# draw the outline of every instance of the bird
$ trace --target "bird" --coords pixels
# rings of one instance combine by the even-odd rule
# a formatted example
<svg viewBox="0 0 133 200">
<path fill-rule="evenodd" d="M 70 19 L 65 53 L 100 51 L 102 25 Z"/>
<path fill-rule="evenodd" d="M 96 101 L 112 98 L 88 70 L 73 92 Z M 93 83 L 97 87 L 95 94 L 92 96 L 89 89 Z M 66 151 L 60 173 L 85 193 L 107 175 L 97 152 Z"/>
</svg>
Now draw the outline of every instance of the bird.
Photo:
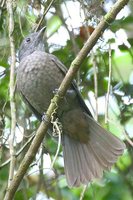
<svg viewBox="0 0 133 200">
<path fill-rule="evenodd" d="M 64 169 L 68 186 L 70 187 L 78 187 L 82 185 L 86 185 L 94 180 L 98 178 L 102 178 L 104 171 L 110 170 L 113 164 L 117 162 L 118 157 L 122 155 L 126 147 L 123 141 L 111 133 L 106 130 L 99 124 L 94 119 L 90 111 L 84 101 L 79 91 L 75 81 L 72 82 L 65 96 L 60 103 L 56 114 L 62 126 L 61 140 L 64 160 Z M 17 89 L 23 100 L 35 115 L 38 120 L 42 121 L 43 115 L 47 110 L 52 98 L 59 87 L 67 72 L 67 69 L 61 61 L 55 56 L 44 51 L 44 46 L 43 37 L 46 28 L 44 27 L 36 32 L 30 34 L 24 38 L 20 46 L 18 54 L 19 60 L 19 64 L 16 77 Z M 48 132 L 52 132 L 52 124 L 50 124 Z"/>
</svg>

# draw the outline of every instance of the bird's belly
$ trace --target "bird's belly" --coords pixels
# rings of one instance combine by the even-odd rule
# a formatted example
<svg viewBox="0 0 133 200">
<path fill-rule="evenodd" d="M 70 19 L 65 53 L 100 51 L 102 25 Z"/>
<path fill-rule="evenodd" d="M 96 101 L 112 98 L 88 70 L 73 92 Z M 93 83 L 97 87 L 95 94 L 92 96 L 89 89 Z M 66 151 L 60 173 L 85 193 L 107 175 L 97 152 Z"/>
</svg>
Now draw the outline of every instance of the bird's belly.
<svg viewBox="0 0 133 200">
<path fill-rule="evenodd" d="M 25 73 L 21 73 L 21 78 L 18 79 L 21 80 L 21 83 L 18 83 L 18 89 L 20 84 L 20 89 L 22 93 L 26 98 L 31 105 L 41 114 L 43 114 L 47 109 L 54 95 L 56 88 L 57 90 L 63 78 L 63 76 L 57 77 L 56 79 L 55 74 L 56 73 L 47 73 L 47 71 L 46 69 L 41 72 L 40 71 L 33 68 L 32 71 L 30 68 L 30 74 L 28 71 Z"/>
</svg>

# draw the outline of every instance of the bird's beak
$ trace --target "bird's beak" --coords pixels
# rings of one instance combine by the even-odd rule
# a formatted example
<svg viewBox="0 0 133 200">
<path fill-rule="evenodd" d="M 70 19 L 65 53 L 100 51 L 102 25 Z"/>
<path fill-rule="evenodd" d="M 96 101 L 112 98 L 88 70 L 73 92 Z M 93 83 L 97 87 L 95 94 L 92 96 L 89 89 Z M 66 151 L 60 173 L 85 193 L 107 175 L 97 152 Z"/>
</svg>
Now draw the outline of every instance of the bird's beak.
<svg viewBox="0 0 133 200">
<path fill-rule="evenodd" d="M 46 28 L 46 26 L 43 27 L 43 28 L 38 31 L 38 32 L 43 33 L 41 32 L 45 32 Z"/>
<path fill-rule="evenodd" d="M 46 26 L 43 27 L 43 28 L 38 31 L 38 33 L 37 38 L 43 37 L 44 33 L 46 29 Z"/>
</svg>

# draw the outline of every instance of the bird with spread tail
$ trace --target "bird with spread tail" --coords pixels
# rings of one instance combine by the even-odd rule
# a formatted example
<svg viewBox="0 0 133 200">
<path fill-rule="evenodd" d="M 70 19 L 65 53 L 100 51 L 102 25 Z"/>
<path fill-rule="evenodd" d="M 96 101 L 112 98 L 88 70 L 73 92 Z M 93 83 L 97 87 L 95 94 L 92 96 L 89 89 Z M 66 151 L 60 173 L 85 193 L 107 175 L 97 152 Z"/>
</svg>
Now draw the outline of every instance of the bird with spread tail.
<svg viewBox="0 0 133 200">
<path fill-rule="evenodd" d="M 76 83 L 73 81 L 65 96 L 61 101 L 57 112 L 57 116 L 62 125 L 62 143 L 63 149 L 64 165 L 67 182 L 70 187 L 77 187 L 81 184 L 86 184 L 96 178 L 101 178 L 103 175 L 103 171 L 110 170 L 112 165 L 117 161 L 118 157 L 122 155 L 125 148 L 125 145 L 120 139 L 108 132 L 97 123 L 93 118 L 91 113 L 84 102 L 78 90 Z M 46 111 L 54 95 L 54 93 L 59 87 L 67 71 L 66 67 L 53 55 L 45 52 L 43 46 L 43 38 L 45 27 L 38 31 L 39 32 L 32 33 L 24 39 L 20 47 L 19 52 L 19 59 L 20 63 L 17 72 L 17 89 L 20 93 L 23 99 L 33 112 L 37 118 L 41 121 L 43 115 Z M 48 130 L 52 132 L 52 126 L 50 126 Z"/>
</svg>

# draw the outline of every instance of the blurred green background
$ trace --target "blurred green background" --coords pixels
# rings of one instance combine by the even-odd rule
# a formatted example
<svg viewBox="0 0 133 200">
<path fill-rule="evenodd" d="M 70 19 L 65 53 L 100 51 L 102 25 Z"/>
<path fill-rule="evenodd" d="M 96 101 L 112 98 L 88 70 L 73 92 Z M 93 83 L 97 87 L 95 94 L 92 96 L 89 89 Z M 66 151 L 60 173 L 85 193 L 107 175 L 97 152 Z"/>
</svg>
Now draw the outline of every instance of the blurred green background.
<svg viewBox="0 0 133 200">
<path fill-rule="evenodd" d="M 115 21 L 103 34 L 91 52 L 84 61 L 79 72 L 76 77 L 78 86 L 86 103 L 95 117 L 98 112 L 98 120 L 100 124 L 126 142 L 127 149 L 110 172 L 105 172 L 104 177 L 100 180 L 95 180 L 93 183 L 89 184 L 84 196 L 84 200 L 133 200 L 133 150 L 132 146 L 126 139 L 126 135 L 131 141 L 133 137 L 133 13 L 133 2 L 131 1 L 118 15 Z M 111 0 L 102 1 L 98 0 L 90 1 L 92 0 L 56 0 L 42 20 L 41 27 L 47 26 L 47 30 L 44 39 L 45 50 L 57 56 L 68 68 L 75 57 L 104 15 L 108 12 L 115 1 Z M 83 187 L 70 189 L 67 186 L 64 173 L 63 160 L 61 151 L 52 170 L 49 169 L 57 148 L 57 145 L 48 135 L 36 157 L 33 164 L 31 165 L 16 194 L 15 199 L 24 200 L 40 200 L 44 199 L 57 200 L 79 200 Z M 0 144 L 0 199 L 3 199 L 7 186 L 9 169 L 9 165 L 1 165 L 10 157 L 9 144 L 11 121 L 9 94 L 9 84 L 10 64 L 11 60 L 10 53 L 10 46 L 8 34 L 9 18 L 5 1 L 1 1 L 0 10 Z M 16 58 L 21 41 L 26 35 L 35 30 L 43 14 L 50 4 L 51 0 L 29 0 L 25 1 L 22 0 L 18 1 L 14 1 L 14 29 L 13 33 L 16 52 Z M 29 138 L 39 125 L 39 123 L 25 105 L 16 92 L 16 113 L 17 117 L 16 132 L 14 146 L 17 152 Z M 111 68 L 112 72 L 108 108 L 108 123 L 105 125 L 105 97 L 107 93 L 109 77 L 109 62 L 111 62 Z M 17 171 L 26 150 L 24 150 L 17 158 L 15 167 Z M 94 79 L 95 76 L 97 79 L 97 85 Z M 18 67 L 18 59 L 15 66 Z M 109 52 L 112 54 L 109 59 Z"/>
</svg>

